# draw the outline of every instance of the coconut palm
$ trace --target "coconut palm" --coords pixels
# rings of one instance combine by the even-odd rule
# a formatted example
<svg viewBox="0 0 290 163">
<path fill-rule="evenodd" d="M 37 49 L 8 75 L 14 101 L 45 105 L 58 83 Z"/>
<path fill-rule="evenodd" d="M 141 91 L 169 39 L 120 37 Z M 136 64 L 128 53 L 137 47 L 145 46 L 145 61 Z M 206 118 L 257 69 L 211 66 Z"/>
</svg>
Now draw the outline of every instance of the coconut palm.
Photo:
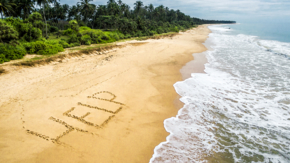
<svg viewBox="0 0 290 163">
<path fill-rule="evenodd" d="M 88 11 L 90 11 L 91 10 L 93 6 L 88 2 L 92 1 L 94 0 L 80 0 L 82 1 L 77 3 L 80 4 L 81 12 L 83 12 L 83 16 L 86 23 L 87 25 L 87 18 L 88 14 L 87 16 Z"/>
<path fill-rule="evenodd" d="M 116 1 L 114 0 L 110 0 L 106 3 L 109 4 L 116 3 Z"/>
<path fill-rule="evenodd" d="M 134 7 L 136 14 L 137 12 L 138 16 L 141 9 L 143 6 L 143 2 L 141 1 L 136 1 L 136 3 L 134 3 L 135 7 Z"/>
<path fill-rule="evenodd" d="M 44 7 L 42 9 L 45 22 L 46 26 L 46 38 L 47 36 L 47 23 L 45 13 L 45 6 L 49 4 L 50 3 L 56 2 L 56 0 L 34 0 L 38 5 Z"/>
<path fill-rule="evenodd" d="M 28 18 L 28 17 L 32 12 L 34 9 L 34 4 L 33 0 L 16 0 L 14 1 L 16 5 L 15 4 L 15 9 L 16 11 L 14 15 L 17 17 L 17 16 L 21 16 L 24 19 Z"/>
<path fill-rule="evenodd" d="M 150 19 L 152 19 L 153 15 L 154 8 L 153 4 L 150 4 L 148 7 L 149 15 Z"/>
<path fill-rule="evenodd" d="M 120 7 L 123 3 L 122 2 L 122 0 L 118 0 L 118 4 Z"/>
<path fill-rule="evenodd" d="M 13 6 L 15 6 L 15 3 L 10 2 L 12 1 L 6 0 L 0 0 L 0 11 L 2 19 L 3 19 L 3 16 L 5 16 L 5 17 L 12 14 L 10 13 L 13 13 Z"/>
<path fill-rule="evenodd" d="M 78 7 L 74 5 L 75 6 L 70 7 L 68 13 L 68 19 L 70 20 L 74 19 L 79 20 L 77 19 L 79 11 Z"/>
</svg>

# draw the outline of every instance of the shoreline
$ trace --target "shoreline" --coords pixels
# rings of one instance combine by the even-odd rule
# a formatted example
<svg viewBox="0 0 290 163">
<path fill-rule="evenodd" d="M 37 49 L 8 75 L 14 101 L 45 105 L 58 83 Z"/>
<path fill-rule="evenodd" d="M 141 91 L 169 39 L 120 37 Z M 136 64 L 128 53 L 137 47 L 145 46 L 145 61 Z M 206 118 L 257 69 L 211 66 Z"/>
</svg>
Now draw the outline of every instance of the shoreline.
<svg viewBox="0 0 290 163">
<path fill-rule="evenodd" d="M 206 50 L 202 52 L 198 53 L 196 53 L 192 54 L 194 59 L 186 63 L 180 70 L 180 72 L 182 76 L 183 80 L 190 78 L 192 73 L 207 73 L 203 70 L 205 70 L 205 64 L 209 62 L 208 61 L 205 54 L 209 49 L 209 51 L 214 50 L 210 47 L 212 43 L 207 39 L 206 39 L 204 43 L 201 43 L 205 46 Z M 207 25 L 207 27 L 210 26 L 212 25 Z M 211 32 L 210 30 L 209 35 Z"/>
<path fill-rule="evenodd" d="M 149 162 L 157 145 L 164 141 L 169 134 L 164 130 L 163 121 L 168 118 L 176 116 L 178 110 L 173 102 L 178 97 L 172 85 L 183 78 L 179 70 L 187 63 L 193 59 L 192 54 L 207 50 L 202 43 L 207 39 L 210 32 L 206 24 L 172 37 L 158 40 L 135 41 L 139 44 L 127 46 L 102 56 L 87 56 L 75 57 L 62 63 L 45 65 L 39 67 L 25 68 L 0 76 L 1 88 L 0 94 L 2 98 L 0 102 L 1 109 L 0 124 L 0 152 L 2 156 L 0 162 L 114 162 Z"/>
</svg>

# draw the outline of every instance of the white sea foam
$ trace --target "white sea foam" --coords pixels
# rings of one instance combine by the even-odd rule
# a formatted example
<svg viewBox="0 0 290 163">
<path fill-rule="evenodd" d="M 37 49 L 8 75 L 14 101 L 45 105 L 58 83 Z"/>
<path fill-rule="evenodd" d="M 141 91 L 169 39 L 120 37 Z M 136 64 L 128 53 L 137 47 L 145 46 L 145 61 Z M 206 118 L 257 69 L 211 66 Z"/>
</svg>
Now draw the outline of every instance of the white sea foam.
<svg viewBox="0 0 290 163">
<path fill-rule="evenodd" d="M 213 45 L 213 51 L 207 51 L 207 57 L 209 62 L 205 67 L 206 74 L 192 74 L 193 77 L 181 82 L 177 82 L 174 86 L 178 94 L 182 96 L 181 101 L 185 104 L 176 117 L 165 120 L 164 124 L 166 129 L 171 134 L 167 137 L 167 141 L 162 143 L 155 148 L 153 156 L 149 162 L 178 162 L 182 163 L 189 162 L 229 162 L 290 162 L 290 60 L 286 57 L 282 55 L 277 55 L 278 52 L 288 55 L 290 50 L 289 44 L 276 41 L 259 40 L 256 36 L 238 35 L 230 35 L 230 29 L 220 26 L 212 26 L 209 28 L 213 31 L 209 38 Z"/>
<path fill-rule="evenodd" d="M 270 51 L 271 51 L 277 54 L 286 56 L 289 58 L 290 56 L 290 43 L 283 43 L 278 41 L 270 40 L 260 40 L 258 43 L 262 46 L 263 46 Z"/>
</svg>

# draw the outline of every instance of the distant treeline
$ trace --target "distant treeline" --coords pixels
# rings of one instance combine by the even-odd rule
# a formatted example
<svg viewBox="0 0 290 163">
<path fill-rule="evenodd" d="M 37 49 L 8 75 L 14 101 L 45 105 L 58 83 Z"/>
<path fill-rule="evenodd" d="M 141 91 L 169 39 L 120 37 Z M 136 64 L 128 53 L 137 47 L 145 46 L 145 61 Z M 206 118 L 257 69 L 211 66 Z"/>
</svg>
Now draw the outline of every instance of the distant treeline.
<svg viewBox="0 0 290 163">
<path fill-rule="evenodd" d="M 59 29 L 64 30 L 68 28 L 68 21 L 75 19 L 80 26 L 87 26 L 93 29 L 115 29 L 125 33 L 136 32 L 140 30 L 144 33 L 151 31 L 157 31 L 159 26 L 166 28 L 170 26 L 177 26 L 184 28 L 188 28 L 194 25 L 205 24 L 228 23 L 236 23 L 233 21 L 206 20 L 197 18 L 193 18 L 183 13 L 179 10 L 170 9 L 162 5 L 156 7 L 152 4 L 144 5 L 142 1 L 136 1 L 132 10 L 129 5 L 128 5 L 120 0 L 117 1 L 113 0 L 109 0 L 106 5 L 99 5 L 93 4 L 92 0 L 81 0 L 76 5 L 70 6 L 66 4 L 61 5 L 59 0 L 0 0 L 0 11 L 2 18 L 8 16 L 19 17 L 23 19 L 28 18 L 31 13 L 36 11 L 42 14 L 44 23 L 50 24 L 47 30 L 45 26 L 45 36 L 52 26 L 56 27 Z"/>
<path fill-rule="evenodd" d="M 236 23 L 236 21 L 232 21 L 222 20 L 201 20 L 202 24 L 232 24 Z"/>
<path fill-rule="evenodd" d="M 183 13 L 179 10 L 170 9 L 162 5 L 156 7 L 152 4 L 144 5 L 142 1 L 136 1 L 133 8 L 119 0 L 109 0 L 106 5 L 99 5 L 93 4 L 92 0 L 80 0 L 76 5 L 70 6 L 66 4 L 62 4 L 57 0 L 0 0 L 0 12 L 2 20 L 0 18 L 0 63 L 6 62 L 12 60 L 21 58 L 28 53 L 29 54 L 52 55 L 64 50 L 64 48 L 68 48 L 81 45 L 85 45 L 114 42 L 120 39 L 127 39 L 132 37 L 153 36 L 153 35 L 189 29 L 198 25 L 203 24 L 230 23 L 236 23 L 233 21 L 225 21 L 207 20 L 191 17 Z"/>
</svg>

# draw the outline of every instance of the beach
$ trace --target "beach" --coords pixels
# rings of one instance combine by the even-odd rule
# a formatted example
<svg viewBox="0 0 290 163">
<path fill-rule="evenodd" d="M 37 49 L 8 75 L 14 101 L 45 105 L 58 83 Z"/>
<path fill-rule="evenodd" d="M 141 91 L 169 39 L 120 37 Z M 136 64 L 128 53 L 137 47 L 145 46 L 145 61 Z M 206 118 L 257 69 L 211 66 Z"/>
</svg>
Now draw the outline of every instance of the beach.
<svg viewBox="0 0 290 163">
<path fill-rule="evenodd" d="M 192 67 L 196 72 L 203 72 L 205 59 L 199 55 L 193 58 L 192 53 L 200 53 L 206 50 L 204 43 L 210 31 L 205 24 L 182 33 L 172 37 L 153 40 L 120 42 L 121 48 L 117 48 L 101 55 L 92 54 L 69 58 L 46 65 L 34 67 L 12 67 L 8 73 L 0 76 L 0 155 L 0 162 L 105 162 L 125 162 L 149 162 L 157 145 L 165 141 L 169 133 L 165 131 L 163 123 L 165 119 L 176 116 L 178 111 L 183 105 L 178 99 L 178 95 L 174 89 L 173 84 L 190 76 Z M 187 63 L 193 60 L 195 61 L 188 68 L 184 68 L 181 75 L 180 69 Z"/>
</svg>

